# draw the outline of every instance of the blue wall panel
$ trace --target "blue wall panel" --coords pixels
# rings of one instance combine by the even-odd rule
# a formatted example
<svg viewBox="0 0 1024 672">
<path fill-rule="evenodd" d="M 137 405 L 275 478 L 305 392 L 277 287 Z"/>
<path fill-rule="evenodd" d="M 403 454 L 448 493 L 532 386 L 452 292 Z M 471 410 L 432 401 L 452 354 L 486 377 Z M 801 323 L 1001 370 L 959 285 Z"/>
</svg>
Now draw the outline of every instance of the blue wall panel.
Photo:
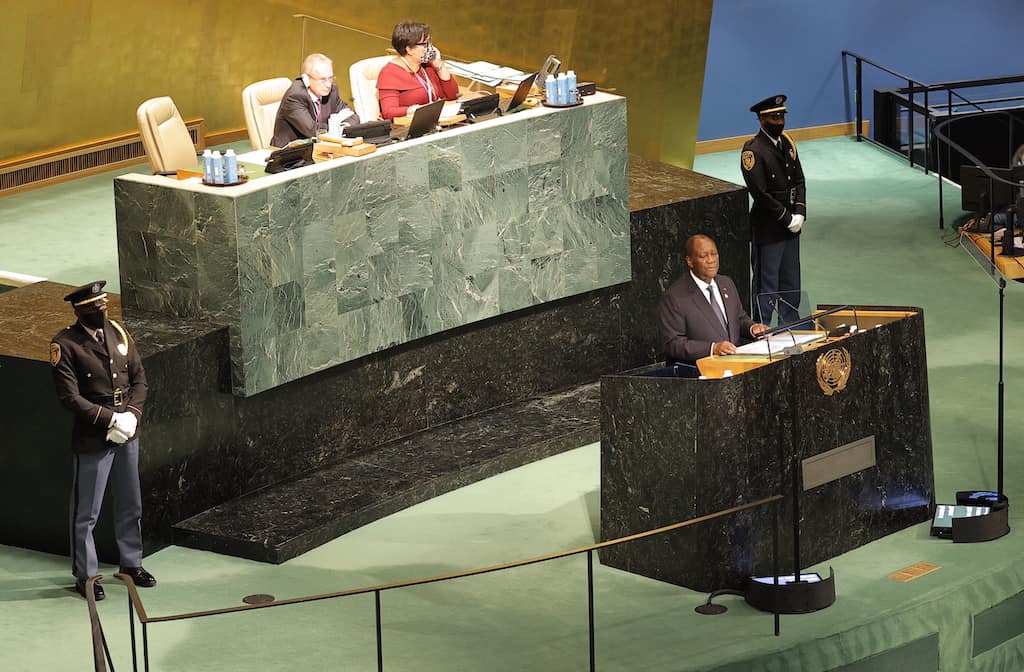
<svg viewBox="0 0 1024 672">
<path fill-rule="evenodd" d="M 752 103 L 777 92 L 790 96 L 788 126 L 792 128 L 838 123 L 854 119 L 853 97 L 854 77 L 852 61 L 845 75 L 840 51 L 848 49 L 926 83 L 999 76 L 1024 73 L 1024 2 L 1018 0 L 861 0 L 854 2 L 831 0 L 716 0 L 713 7 L 698 139 L 703 140 L 741 135 L 757 131 L 756 121 L 748 109 Z M 869 76 L 865 68 L 865 117 L 870 119 L 871 89 L 899 86 L 899 81 L 889 76 Z"/>
</svg>

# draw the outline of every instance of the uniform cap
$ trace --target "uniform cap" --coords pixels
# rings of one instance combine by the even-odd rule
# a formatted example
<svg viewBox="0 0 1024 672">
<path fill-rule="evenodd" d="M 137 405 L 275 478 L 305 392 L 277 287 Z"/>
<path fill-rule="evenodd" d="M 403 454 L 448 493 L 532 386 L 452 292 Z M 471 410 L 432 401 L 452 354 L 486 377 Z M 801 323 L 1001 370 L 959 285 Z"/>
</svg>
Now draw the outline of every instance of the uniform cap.
<svg viewBox="0 0 1024 672">
<path fill-rule="evenodd" d="M 106 283 L 106 280 L 98 280 L 79 287 L 73 290 L 64 297 L 64 300 L 69 302 L 76 307 L 97 301 L 108 296 L 102 290 Z"/>
<path fill-rule="evenodd" d="M 782 112 L 786 111 L 785 103 L 787 99 L 787 95 L 779 94 L 767 98 L 754 104 L 749 110 L 757 115 L 775 112 Z"/>
</svg>

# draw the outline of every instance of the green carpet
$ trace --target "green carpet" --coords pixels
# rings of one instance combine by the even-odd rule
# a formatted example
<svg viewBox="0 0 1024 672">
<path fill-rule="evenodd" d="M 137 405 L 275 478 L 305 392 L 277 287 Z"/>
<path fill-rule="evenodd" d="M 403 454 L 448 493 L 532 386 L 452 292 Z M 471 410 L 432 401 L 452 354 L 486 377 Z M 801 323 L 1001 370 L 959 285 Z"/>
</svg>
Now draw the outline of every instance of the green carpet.
<svg viewBox="0 0 1024 672">
<path fill-rule="evenodd" d="M 984 545 L 956 545 L 929 537 L 923 524 L 834 559 L 839 599 L 834 607 L 813 615 L 783 617 L 781 638 L 772 637 L 772 618 L 747 607 L 737 598 L 723 598 L 728 614 L 705 618 L 692 612 L 705 596 L 601 566 L 595 567 L 598 670 L 653 670 L 784 671 L 920 669 L 882 657 L 851 665 L 868 657 L 938 633 L 938 659 L 942 672 L 1024 669 L 1022 636 L 971 658 L 972 616 L 1011 597 L 1023 586 L 1024 539 L 1017 533 Z M 957 488 L 994 487 L 997 319 L 997 288 L 964 251 L 943 244 L 944 233 L 937 229 L 936 181 L 875 147 L 842 138 L 800 144 L 808 185 L 809 216 L 802 242 L 804 283 L 813 302 L 912 305 L 925 309 L 937 497 L 948 502 Z M 360 529 L 278 567 L 173 546 L 145 560 L 161 585 L 141 593 L 151 616 L 236 605 L 249 593 L 269 593 L 284 599 L 474 568 L 593 543 L 598 525 L 599 446 L 591 445 L 506 473 L 414 507 Z M 586 559 L 574 558 L 517 570 L 382 594 L 384 670 L 587 670 Z M 153 670 L 376 670 L 373 598 L 364 596 L 150 627 L 151 665 Z M 0 200 L 0 217 L 6 233 L 0 246 L 0 268 L 77 284 L 102 276 L 116 281 L 112 192 L 108 175 Z M 0 670 L 82 670 L 91 664 L 86 603 L 71 592 L 67 559 L 13 548 L 0 548 Z M 1024 392 L 1020 337 L 1024 320 L 1024 288 L 1014 282 L 1007 289 L 1006 393 L 1008 398 L 1006 488 L 1012 502 L 1020 496 L 1022 466 L 1018 439 L 1024 429 L 1016 401 Z M 108 600 L 99 605 L 117 669 L 130 669 L 125 590 L 107 579 Z M 696 170 L 740 183 L 738 151 L 697 157 Z M 906 584 L 884 578 L 891 572 L 921 560 L 941 565 L 943 569 Z M 947 207 L 958 213 L 959 192 L 947 190 Z M 1022 524 L 1011 512 L 1011 527 Z"/>
</svg>

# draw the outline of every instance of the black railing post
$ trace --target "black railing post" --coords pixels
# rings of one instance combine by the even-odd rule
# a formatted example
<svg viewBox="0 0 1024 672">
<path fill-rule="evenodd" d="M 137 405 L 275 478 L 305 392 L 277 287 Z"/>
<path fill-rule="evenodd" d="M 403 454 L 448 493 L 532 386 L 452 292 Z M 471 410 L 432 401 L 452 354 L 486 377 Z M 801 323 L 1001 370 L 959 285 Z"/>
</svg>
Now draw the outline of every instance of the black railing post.
<svg viewBox="0 0 1024 672">
<path fill-rule="evenodd" d="M 913 80 L 908 80 L 909 105 L 908 106 L 908 154 L 910 166 L 915 166 L 913 154 L 915 144 L 914 137 L 914 85 Z"/>
<path fill-rule="evenodd" d="M 137 653 L 133 605 L 129 593 L 128 602 L 130 633 L 131 643 L 133 672 L 138 672 Z"/>
<path fill-rule="evenodd" d="M 107 663 L 109 667 L 111 672 L 114 672 L 114 666 L 110 652 L 108 644 L 105 637 L 101 631 L 102 644 Z"/>
<path fill-rule="evenodd" d="M 952 90 L 947 88 L 947 122 L 945 126 L 949 128 L 947 135 L 946 147 L 947 153 L 947 161 L 946 165 L 947 169 L 950 173 L 951 180 L 953 171 L 951 153 L 951 146 L 950 142 L 951 138 L 953 112 L 952 107 Z M 940 211 L 940 230 L 944 228 L 944 205 Z"/>
<path fill-rule="evenodd" d="M 772 567 L 774 591 L 775 598 L 773 602 L 774 628 L 774 636 L 780 636 L 780 613 L 778 604 L 779 552 L 779 540 L 780 510 L 783 500 L 777 500 L 773 509 L 773 516 L 774 520 L 773 524 L 772 547 Z"/>
<path fill-rule="evenodd" d="M 377 655 L 377 666 L 378 672 L 383 672 L 382 643 L 381 612 L 380 590 L 374 591 L 375 599 L 375 611 L 376 633 Z"/>
<path fill-rule="evenodd" d="M 144 668 L 145 672 L 149 672 L 149 660 L 148 637 L 148 623 L 142 623 L 143 652 Z"/>
<path fill-rule="evenodd" d="M 999 277 L 999 371 L 998 394 L 997 429 L 997 490 L 1000 504 L 1004 495 L 1004 382 L 1003 378 L 1004 328 L 1004 294 L 1006 283 L 1005 278 Z M 1007 224 L 1005 235 L 1013 235 L 1013 228 L 1012 219 Z M 1008 214 L 1008 218 L 1013 217 L 1013 214 Z"/>
<path fill-rule="evenodd" d="M 924 108 L 925 112 L 924 121 L 924 169 L 925 175 L 929 175 L 929 165 L 930 161 L 929 148 L 929 138 L 931 126 L 931 119 L 929 105 L 928 88 L 924 88 Z"/>
<path fill-rule="evenodd" d="M 593 564 L 593 550 L 587 550 L 588 602 L 588 619 L 589 641 L 589 653 L 590 671 L 595 672 L 596 668 L 595 651 L 595 632 L 594 599 Z"/>
<path fill-rule="evenodd" d="M 856 99 L 856 136 L 858 142 L 862 141 L 863 111 L 862 104 L 862 63 L 860 57 L 855 57 L 855 71 L 856 89 L 855 93 Z"/>
</svg>

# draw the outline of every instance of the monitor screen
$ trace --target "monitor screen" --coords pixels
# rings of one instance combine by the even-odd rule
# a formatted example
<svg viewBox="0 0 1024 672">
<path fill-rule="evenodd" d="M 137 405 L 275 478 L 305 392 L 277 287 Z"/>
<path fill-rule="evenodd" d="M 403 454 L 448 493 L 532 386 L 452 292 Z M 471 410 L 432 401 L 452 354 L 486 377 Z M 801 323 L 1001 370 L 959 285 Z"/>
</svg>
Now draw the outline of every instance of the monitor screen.
<svg viewBox="0 0 1024 672">
<path fill-rule="evenodd" d="M 1015 197 L 1013 185 L 999 180 L 993 180 L 981 167 L 965 165 L 960 169 L 960 176 L 962 208 L 967 211 L 984 213 L 1001 209 L 1015 202 Z M 1013 170 L 996 168 L 987 168 L 990 173 L 1006 180 L 1015 180 Z"/>
<path fill-rule="evenodd" d="M 311 165 L 314 161 L 312 157 L 313 143 L 310 139 L 300 144 L 296 144 L 274 151 L 269 155 L 265 170 L 272 174 L 294 169 L 307 165 Z"/>
<path fill-rule="evenodd" d="M 966 506 L 947 504 L 937 504 L 933 518 L 932 525 L 933 534 L 936 534 L 936 530 L 951 529 L 953 518 L 964 518 L 988 515 L 991 511 L 990 507 L 984 506 Z"/>
<path fill-rule="evenodd" d="M 351 138 L 359 137 L 375 139 L 390 136 L 392 125 L 391 120 L 385 120 L 381 121 L 373 121 L 351 125 L 344 127 L 342 132 L 343 136 Z"/>
<path fill-rule="evenodd" d="M 821 576 L 815 572 L 801 573 L 800 580 L 803 583 L 817 583 L 822 581 Z M 778 578 L 778 585 L 787 585 L 795 582 L 795 575 L 790 574 L 788 575 L 780 575 Z M 775 585 L 775 576 L 766 576 L 764 577 L 753 577 L 753 581 L 764 584 Z"/>
</svg>

